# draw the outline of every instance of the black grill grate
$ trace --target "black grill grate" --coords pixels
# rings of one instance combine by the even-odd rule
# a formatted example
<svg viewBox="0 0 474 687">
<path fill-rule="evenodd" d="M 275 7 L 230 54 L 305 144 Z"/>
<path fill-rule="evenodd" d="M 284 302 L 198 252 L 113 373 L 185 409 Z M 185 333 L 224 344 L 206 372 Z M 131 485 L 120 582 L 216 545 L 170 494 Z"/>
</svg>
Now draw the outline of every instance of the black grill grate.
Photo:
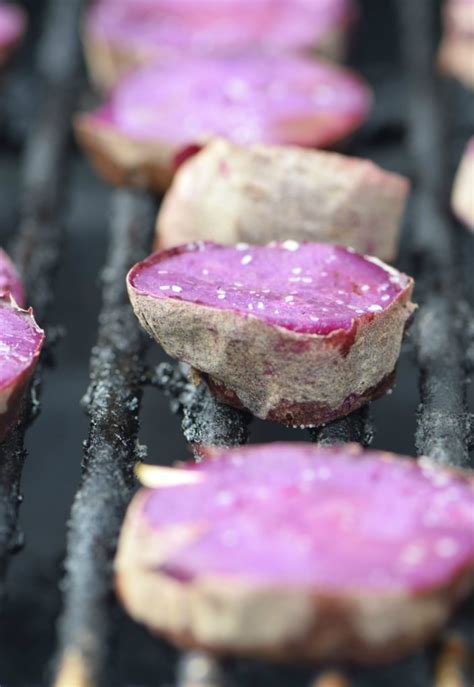
<svg viewBox="0 0 474 687">
<path fill-rule="evenodd" d="M 130 308 L 125 283 L 125 276 L 131 264 L 145 257 L 151 237 L 153 204 L 146 198 L 120 190 L 113 198 L 113 217 L 110 229 L 110 252 L 103 274 L 103 304 L 99 319 L 98 341 L 91 358 L 91 382 L 83 403 L 91 421 L 89 437 L 85 445 L 82 483 L 74 501 L 69 526 L 68 549 L 64 587 L 64 612 L 59 625 L 60 640 L 57 684 L 61 686 L 103 683 L 112 624 L 111 565 L 120 525 L 134 487 L 133 465 L 144 456 L 138 443 L 139 415 L 145 371 L 144 360 L 147 343 Z"/>
<path fill-rule="evenodd" d="M 52 1 L 45 18 L 45 29 L 39 48 L 35 69 L 42 91 L 41 104 L 36 122 L 26 143 L 23 164 L 20 215 L 17 235 L 11 251 L 21 273 L 24 277 L 29 304 L 33 307 L 38 321 L 44 323 L 53 295 L 53 277 L 59 261 L 62 239 L 61 204 L 64 170 L 70 131 L 70 120 L 74 107 L 78 84 L 75 79 L 79 63 L 79 53 L 76 35 L 80 4 L 78 0 L 69 0 L 67 4 Z M 24 434 L 29 423 L 37 415 L 41 376 L 41 370 L 49 351 L 43 354 L 28 397 L 24 402 L 18 427 L 7 440 L 0 445 L 0 584 L 3 592 L 3 581 L 10 554 L 22 545 L 22 535 L 17 526 L 18 512 L 21 499 L 20 489 L 21 475 L 26 453 L 24 446 Z M 48 341 L 54 340 L 54 332 L 51 328 L 48 332 Z M 63 39 L 58 42 L 57 35 L 62 35 Z"/>
<path fill-rule="evenodd" d="M 447 158 L 448 142 L 443 103 L 433 72 L 435 53 L 432 5 L 426 1 L 414 3 L 409 0 L 400 0 L 399 9 L 404 62 L 409 84 L 409 150 L 413 159 L 416 188 L 412 226 L 413 234 L 413 257 L 417 264 L 415 273 L 421 307 L 414 328 L 414 337 L 418 364 L 421 374 L 421 403 L 418 416 L 416 443 L 419 454 L 426 454 L 443 463 L 466 466 L 469 460 L 468 444 L 470 427 L 466 404 L 467 361 L 466 356 L 468 323 L 472 318 L 460 278 L 462 271 L 456 246 L 456 228 L 448 216 L 446 209 L 446 191 L 450 189 L 452 180 L 445 172 L 449 167 Z M 420 27 L 427 27 L 426 35 L 420 41 Z"/>
<path fill-rule="evenodd" d="M 132 466 L 146 454 L 138 443 L 139 415 L 143 387 L 149 383 L 169 395 L 172 411 L 182 416 L 182 429 L 188 444 L 236 445 L 248 441 L 250 416 L 216 402 L 206 390 L 188 383 L 186 366 L 166 363 L 151 371 L 144 366 L 146 342 L 129 307 L 124 281 L 128 267 L 146 254 L 151 237 L 153 201 L 142 194 L 119 190 L 112 194 L 112 218 L 109 234 L 109 252 L 103 275 L 102 306 L 97 344 L 92 353 L 90 366 L 91 382 L 83 403 L 90 420 L 89 437 L 85 444 L 82 481 L 73 505 L 69 527 L 62 614 L 58 627 L 58 648 L 53 670 L 57 687 L 124 684 L 114 664 L 116 619 L 120 616 L 112 592 L 112 560 L 122 517 L 135 487 Z M 432 73 L 436 33 L 431 25 L 435 15 L 431 0 L 397 0 L 410 105 L 406 119 L 393 111 L 393 100 L 381 98 L 373 121 L 352 145 L 352 153 L 383 158 L 379 144 L 392 137 L 399 141 L 407 131 L 408 149 L 415 183 L 407 242 L 402 258 L 403 266 L 417 278 L 417 299 L 421 306 L 412 331 L 414 354 L 421 377 L 416 439 L 417 452 L 429 454 L 444 464 L 468 465 L 472 426 L 466 403 L 466 385 L 474 355 L 472 307 L 458 275 L 469 270 L 463 251 L 464 236 L 447 212 L 446 195 L 452 175 L 445 117 L 438 84 Z M 52 277 L 60 256 L 62 172 L 66 158 L 70 116 L 76 100 L 77 24 L 81 0 L 51 0 L 37 61 L 37 71 L 43 85 L 43 104 L 26 148 L 21 220 L 13 253 L 27 279 L 29 299 L 42 323 L 52 298 Z M 317 678 L 308 667 L 278 667 L 256 662 L 236 661 L 221 665 L 201 653 L 188 653 L 178 660 L 177 683 L 181 687 L 235 687 L 324 685 L 325 672 Z M 17 527 L 21 472 L 24 459 L 23 437 L 28 421 L 36 413 L 37 374 L 18 429 L 0 448 L 0 582 L 10 554 L 22 541 Z M 430 687 L 434 684 L 435 650 L 431 648 L 386 669 L 339 669 L 335 679 L 357 687 Z M 311 439 L 324 445 L 344 441 L 372 442 L 373 430 L 369 409 L 364 408 L 351 416 L 310 432 Z M 468 640 L 466 615 L 461 612 L 453 626 Z M 156 672 L 154 684 L 159 684 L 160 674 Z M 466 126 L 455 121 L 454 128 Z"/>
</svg>

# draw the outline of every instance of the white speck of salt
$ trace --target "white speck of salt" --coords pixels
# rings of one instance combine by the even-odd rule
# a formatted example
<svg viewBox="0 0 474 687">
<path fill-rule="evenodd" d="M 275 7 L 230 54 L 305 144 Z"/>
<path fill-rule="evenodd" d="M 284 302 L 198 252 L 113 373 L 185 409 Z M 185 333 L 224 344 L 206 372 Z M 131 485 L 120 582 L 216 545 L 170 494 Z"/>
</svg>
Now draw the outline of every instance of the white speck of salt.
<svg viewBox="0 0 474 687">
<path fill-rule="evenodd" d="M 224 85 L 224 89 L 226 94 L 235 101 L 239 101 L 243 99 L 246 95 L 248 90 L 248 85 L 244 80 L 237 78 L 232 78 Z"/>
<path fill-rule="evenodd" d="M 224 491 L 219 491 L 217 495 L 216 496 L 216 501 L 217 505 L 222 506 L 226 506 L 231 504 L 234 500 L 232 493 L 229 491 L 222 490 Z"/>
<path fill-rule="evenodd" d="M 311 281 L 313 281 L 311 277 L 302 277 L 302 282 L 308 284 L 313 282 Z"/>
<path fill-rule="evenodd" d="M 248 308 L 251 312 L 253 309 L 253 304 L 251 303 L 248 304 Z"/>
<path fill-rule="evenodd" d="M 241 263 L 242 265 L 246 265 L 250 263 L 251 262 L 253 258 L 251 255 L 247 254 L 241 259 Z"/>
<path fill-rule="evenodd" d="M 282 247 L 286 250 L 291 251 L 296 251 L 298 250 L 300 246 L 299 242 L 292 240 L 287 240 L 282 243 Z"/>
<path fill-rule="evenodd" d="M 361 291 L 365 292 L 369 291 L 370 287 L 369 285 L 365 284 L 361 286 Z"/>
<path fill-rule="evenodd" d="M 447 537 L 443 537 L 438 540 L 435 545 L 435 551 L 440 557 L 447 558 L 453 557 L 458 552 L 459 548 L 458 544 L 454 539 Z"/>
<path fill-rule="evenodd" d="M 226 297 L 226 293 L 224 292 L 219 292 L 217 296 L 218 299 L 221 300 L 225 299 Z"/>
<path fill-rule="evenodd" d="M 302 477 L 303 481 L 308 482 L 313 481 L 316 477 L 316 473 L 314 469 L 310 468 L 305 468 L 302 473 Z"/>
<path fill-rule="evenodd" d="M 170 286 L 168 285 L 162 285 L 158 288 L 161 288 L 159 289 L 165 291 L 170 289 Z"/>
<path fill-rule="evenodd" d="M 294 274 L 297 275 L 301 274 L 302 270 L 302 268 L 300 267 L 295 267 L 290 271 Z"/>
<path fill-rule="evenodd" d="M 445 487 L 450 481 L 450 476 L 445 472 L 439 472 L 433 471 L 429 476 L 432 483 L 435 487 Z"/>
<path fill-rule="evenodd" d="M 257 306 L 258 309 L 260 310 L 264 310 L 265 307 L 263 302 L 259 302 Z"/>
<path fill-rule="evenodd" d="M 368 306 L 368 311 L 371 312 L 378 312 L 383 310 L 383 309 L 380 305 L 376 304 L 372 304 Z"/>
<path fill-rule="evenodd" d="M 320 318 L 316 316 L 310 315 L 309 319 L 314 322 L 319 322 L 320 320 Z"/>
<path fill-rule="evenodd" d="M 182 287 L 181 287 L 177 285 L 172 285 L 171 288 L 172 291 L 176 293 L 178 293 L 182 292 Z"/>
<path fill-rule="evenodd" d="M 284 300 L 286 303 L 290 303 L 294 302 L 294 296 L 289 295 L 285 297 Z"/>
<path fill-rule="evenodd" d="M 419 564 L 423 559 L 425 555 L 424 549 L 421 545 L 417 544 L 410 544 L 403 549 L 400 558 L 402 563 L 409 566 L 415 566 Z"/>
<path fill-rule="evenodd" d="M 339 305 L 344 305 L 344 301 L 343 301 L 339 299 L 335 300 L 335 303 Z"/>
<path fill-rule="evenodd" d="M 384 301 L 385 302 L 389 300 L 390 298 L 391 297 L 387 294 L 386 294 L 382 296 L 381 297 L 381 301 Z"/>
<path fill-rule="evenodd" d="M 236 244 L 236 250 L 241 251 L 247 250 L 249 248 L 249 244 L 241 242 Z"/>
</svg>

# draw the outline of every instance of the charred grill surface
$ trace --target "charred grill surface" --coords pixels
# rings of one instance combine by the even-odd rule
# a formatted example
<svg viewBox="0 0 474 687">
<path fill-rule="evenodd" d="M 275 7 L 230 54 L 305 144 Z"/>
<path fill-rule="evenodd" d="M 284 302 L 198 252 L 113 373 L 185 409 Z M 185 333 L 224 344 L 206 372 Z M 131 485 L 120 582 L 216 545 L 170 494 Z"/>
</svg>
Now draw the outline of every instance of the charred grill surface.
<svg viewBox="0 0 474 687">
<path fill-rule="evenodd" d="M 62 194 L 64 189 L 64 174 L 70 129 L 70 121 L 77 94 L 77 70 L 79 62 L 79 47 L 76 33 L 81 0 L 71 0 L 66 3 L 56 0 L 51 0 L 44 19 L 44 29 L 35 65 L 36 75 L 41 84 L 41 99 L 34 126 L 26 142 L 23 164 L 18 233 L 11 251 L 25 282 L 28 304 L 33 307 L 37 321 L 44 327 L 48 309 L 53 299 L 53 277 L 59 262 L 63 233 L 63 225 L 60 214 Z M 24 401 L 18 425 L 4 442 L 0 444 L 0 594 L 3 594 L 3 580 L 11 553 L 21 547 L 23 538 L 18 526 L 18 513 L 21 500 L 21 476 L 26 454 L 24 436 L 28 425 L 38 412 L 38 398 L 41 387 L 42 366 L 40 362 L 28 395 Z M 51 329 L 47 334 L 47 342 L 55 338 Z M 47 348 L 42 357 L 43 364 L 48 353 Z"/>
<path fill-rule="evenodd" d="M 56 684 L 65 687 L 72 684 L 107 684 L 106 670 L 109 645 L 113 627 L 112 561 L 123 516 L 135 486 L 133 467 L 143 457 L 145 449 L 138 444 L 139 414 L 145 370 L 146 339 L 140 328 L 129 303 L 124 277 L 131 265 L 146 255 L 151 236 L 153 203 L 146 197 L 126 191 L 116 191 L 113 198 L 113 215 L 110 230 L 110 251 L 103 273 L 103 303 L 100 315 L 97 345 L 93 350 L 90 364 L 91 382 L 83 403 L 90 420 L 90 431 L 84 450 L 82 483 L 74 501 L 69 526 L 64 593 L 64 609 L 59 625 L 59 653 L 56 672 Z"/>
<path fill-rule="evenodd" d="M 435 54 L 436 47 L 432 3 L 427 0 L 416 2 L 402 0 L 399 4 L 400 34 L 402 38 L 402 53 L 409 86 L 408 145 L 414 170 L 416 192 L 413 199 L 412 234 L 412 256 L 420 306 L 413 329 L 417 361 L 420 371 L 420 402 L 416 440 L 418 453 L 428 455 L 442 463 L 463 466 L 469 465 L 469 423 L 466 404 L 467 362 L 467 338 L 471 316 L 463 290 L 458 249 L 461 233 L 447 210 L 447 197 L 453 180 L 445 172 L 449 169 L 446 118 L 439 86 L 434 74 Z"/>
</svg>

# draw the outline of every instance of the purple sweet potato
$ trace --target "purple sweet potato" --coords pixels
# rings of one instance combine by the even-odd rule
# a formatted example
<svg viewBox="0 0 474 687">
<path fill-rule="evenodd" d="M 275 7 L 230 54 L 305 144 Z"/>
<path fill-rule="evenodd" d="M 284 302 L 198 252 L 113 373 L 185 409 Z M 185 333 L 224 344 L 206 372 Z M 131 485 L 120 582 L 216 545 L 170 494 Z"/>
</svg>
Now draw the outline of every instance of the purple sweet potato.
<svg viewBox="0 0 474 687">
<path fill-rule="evenodd" d="M 446 0 L 443 9 L 443 20 L 445 31 L 452 34 L 462 35 L 474 37 L 474 0 Z"/>
<path fill-rule="evenodd" d="M 168 354 L 190 364 L 201 374 L 217 397 L 231 405 L 246 408 L 258 417 L 276 420 L 291 426 L 315 426 L 350 413 L 391 386 L 405 326 L 415 306 L 410 302 L 413 280 L 375 259 L 359 255 L 348 249 L 328 244 L 300 243 L 289 240 L 264 246 L 239 245 L 232 247 L 200 242 L 157 253 L 135 266 L 128 275 L 128 286 L 132 305 L 143 327 L 161 344 Z"/>
<path fill-rule="evenodd" d="M 466 88 L 474 89 L 474 37 L 456 36 L 445 36 L 442 41 L 439 53 L 439 64 L 442 71 L 446 75 L 454 77 L 461 82 Z"/>
<path fill-rule="evenodd" d="M 16 423 L 22 398 L 36 365 L 44 340 L 44 332 L 38 327 L 33 316 L 32 310 L 21 310 L 9 296 L 0 297 L 0 440 L 1 442 Z"/>
<path fill-rule="evenodd" d="M 22 282 L 14 265 L 6 253 L 0 248 L 0 298 L 10 294 L 12 295 L 18 305 L 22 307 L 24 306 L 24 291 Z"/>
<path fill-rule="evenodd" d="M 251 655 L 282 659 L 348 659 L 360 662 L 386 661 L 412 650 L 432 638 L 447 619 L 452 609 L 472 588 L 474 576 L 474 479 L 472 473 L 455 472 L 436 466 L 427 459 L 412 460 L 351 445 L 329 448 L 300 443 L 260 445 L 235 449 L 213 449 L 203 462 L 178 469 L 175 485 L 167 474 L 162 487 L 141 490 L 130 505 L 122 531 L 116 559 L 116 586 L 128 612 L 154 632 L 164 635 L 181 647 L 200 647 L 221 654 Z M 161 468 L 148 467 L 154 485 L 159 485 Z"/>
<path fill-rule="evenodd" d="M 400 222 L 409 188 L 409 180 L 396 174 L 384 171 L 368 160 L 353 158 L 334 153 L 284 146 L 260 146 L 242 147 L 220 139 L 212 142 L 180 168 L 163 203 L 158 217 L 156 247 L 166 248 L 197 240 L 211 240 L 226 244 L 243 242 L 264 244 L 272 240 L 289 239 L 331 242 L 353 247 L 357 252 L 372 254 L 384 260 L 393 261 L 397 253 Z"/>
<path fill-rule="evenodd" d="M 452 195 L 452 207 L 454 212 L 461 221 L 472 230 L 474 231 L 474 136 L 469 142 L 463 157 L 455 179 Z"/>
<path fill-rule="evenodd" d="M 157 63 L 183 57 L 224 57 L 247 54 L 280 54 L 284 52 L 309 51 L 315 50 L 332 59 L 342 59 L 346 52 L 346 33 L 355 15 L 354 0 L 246 0 L 145 0 L 99 0 L 88 10 L 84 27 L 84 41 L 90 72 L 95 83 L 106 91 L 128 72 L 146 64 Z"/>
<path fill-rule="evenodd" d="M 474 88 L 474 0 L 448 0 L 445 4 L 443 10 L 444 31 L 439 53 L 439 62 L 441 70 L 446 74 L 456 78 L 469 88 Z"/>
<path fill-rule="evenodd" d="M 78 138 L 98 170 L 106 179 L 116 184 L 130 184 L 160 190 L 167 188 L 179 164 L 217 135 L 241 144 L 266 143 L 322 147 L 330 146 L 359 127 L 366 117 L 370 104 L 370 94 L 367 86 L 358 76 L 340 67 L 296 56 L 268 57 L 242 56 L 229 59 L 185 60 L 143 68 L 121 82 L 105 104 L 94 112 L 76 117 L 76 131 Z"/>
<path fill-rule="evenodd" d="M 3 66 L 22 37 L 24 33 L 26 24 L 26 17 L 24 11 L 19 7 L 13 5 L 0 2 L 0 67 Z"/>
</svg>

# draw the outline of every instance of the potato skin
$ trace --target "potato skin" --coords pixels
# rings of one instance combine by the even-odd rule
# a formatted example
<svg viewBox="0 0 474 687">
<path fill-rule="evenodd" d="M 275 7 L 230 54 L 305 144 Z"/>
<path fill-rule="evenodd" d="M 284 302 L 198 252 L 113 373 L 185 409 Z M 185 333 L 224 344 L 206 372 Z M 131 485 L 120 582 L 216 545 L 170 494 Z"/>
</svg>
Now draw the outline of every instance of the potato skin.
<svg viewBox="0 0 474 687">
<path fill-rule="evenodd" d="M 191 241 L 211 240 L 226 244 L 242 242 L 264 244 L 273 240 L 288 239 L 330 242 L 352 247 L 359 253 L 374 255 L 390 263 L 397 255 L 401 217 L 409 190 L 409 181 L 400 175 L 384 171 L 368 160 L 352 158 L 335 153 L 284 146 L 257 145 L 242 147 L 221 139 L 216 139 L 180 167 L 164 200 L 157 221 L 155 248 L 164 249 Z"/>
</svg>

